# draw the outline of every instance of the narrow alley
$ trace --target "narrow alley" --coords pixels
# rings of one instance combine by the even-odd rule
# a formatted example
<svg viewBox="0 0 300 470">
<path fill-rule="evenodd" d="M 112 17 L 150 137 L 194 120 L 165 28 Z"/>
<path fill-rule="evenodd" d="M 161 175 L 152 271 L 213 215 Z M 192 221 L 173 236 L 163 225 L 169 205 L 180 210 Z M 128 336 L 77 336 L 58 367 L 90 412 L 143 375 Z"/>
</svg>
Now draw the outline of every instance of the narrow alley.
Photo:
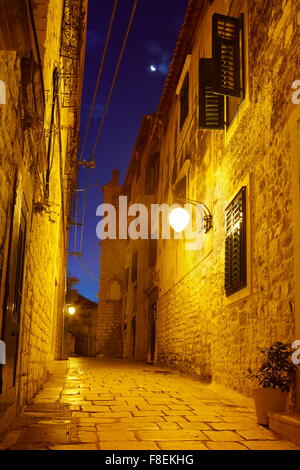
<svg viewBox="0 0 300 470">
<path fill-rule="evenodd" d="M 202 450 L 300 450 L 300 0 L 0 0 L 0 253 L 0 448 L 10 460 L 24 451 L 46 450 L 52 457 L 61 450 L 98 450 L 98 467 L 108 454 L 149 450 L 160 456 Z"/>
<path fill-rule="evenodd" d="M 127 361 L 114 359 L 104 360 L 93 358 L 70 358 L 69 361 L 56 361 L 51 375 L 44 388 L 22 414 L 0 444 L 0 449 L 23 450 L 204 450 L 300 450 L 297 446 L 257 424 L 252 402 L 241 395 L 205 384 L 172 370 L 155 367 L 135 361 Z"/>
</svg>

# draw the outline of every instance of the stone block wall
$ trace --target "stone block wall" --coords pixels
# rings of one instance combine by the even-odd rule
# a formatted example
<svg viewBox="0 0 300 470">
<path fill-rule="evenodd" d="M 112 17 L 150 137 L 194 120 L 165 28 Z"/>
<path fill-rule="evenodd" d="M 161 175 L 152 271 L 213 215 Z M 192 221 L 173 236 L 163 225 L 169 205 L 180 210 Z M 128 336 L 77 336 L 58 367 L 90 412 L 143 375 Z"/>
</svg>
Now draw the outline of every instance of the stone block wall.
<svg viewBox="0 0 300 470">
<path fill-rule="evenodd" d="M 26 219 L 26 233 L 22 298 L 18 333 L 17 366 L 15 383 L 11 380 L 13 351 L 10 351 L 9 362 L 1 369 L 2 389 L 0 393 L 0 433 L 5 428 L 23 406 L 31 400 L 43 383 L 48 373 L 47 363 L 51 360 L 61 358 L 62 334 L 64 326 L 65 303 L 66 265 L 68 234 L 67 224 L 69 195 L 66 190 L 67 186 L 65 171 L 70 150 L 67 143 L 68 129 L 76 124 L 76 109 L 62 108 L 59 121 L 56 103 L 54 126 L 52 130 L 50 125 L 53 97 L 53 70 L 60 62 L 60 48 L 63 2 L 58 3 L 54 0 L 42 0 L 36 12 L 36 3 L 32 1 L 41 55 L 41 66 L 45 95 L 45 108 L 44 123 L 27 127 L 24 121 L 24 84 L 22 80 L 20 53 L 13 50 L 0 50 L 0 79 L 7 84 L 7 103 L 0 106 L 0 280 L 0 330 L 5 331 L 4 314 L 6 310 L 8 288 L 7 279 L 8 273 L 12 276 L 16 268 L 15 260 L 10 257 L 10 248 L 11 238 L 17 241 L 22 210 Z M 46 150 L 52 134 L 51 153 L 51 169 L 49 181 L 49 197 L 45 197 L 45 183 L 47 163 Z M 43 117 L 40 100 L 38 102 L 39 119 Z M 59 88 L 59 99 L 61 103 L 63 89 Z M 18 26 L 22 31 L 23 21 Z M 81 71 L 83 66 L 83 59 L 80 64 Z M 5 321 L 9 326 L 11 319 Z M 23 19 L 25 25 L 28 17 Z M 78 110 L 81 105 L 78 99 Z"/>
<path fill-rule="evenodd" d="M 198 252 L 192 253 L 185 250 L 183 241 L 160 242 L 158 269 L 160 276 L 160 292 L 158 314 L 158 359 L 162 362 L 197 375 L 205 380 L 210 379 L 248 394 L 252 385 L 246 377 L 248 367 L 258 365 L 258 347 L 265 347 L 276 341 L 294 341 L 295 337 L 295 322 L 299 320 L 299 312 L 294 309 L 297 293 L 295 282 L 295 252 L 300 249 L 296 242 L 298 220 L 292 210 L 293 202 L 299 200 L 298 188 L 293 183 L 293 174 L 297 157 L 297 123 L 300 119 L 300 108 L 291 103 L 291 85 L 299 76 L 299 63 L 297 49 L 299 45 L 299 29 L 296 3 L 284 0 L 276 2 L 256 0 L 252 2 L 239 2 L 233 2 L 231 13 L 235 17 L 241 7 L 245 11 L 247 76 L 246 96 L 229 128 L 224 131 L 199 131 L 196 118 L 191 125 L 185 138 L 182 153 L 190 156 L 189 167 L 187 171 L 189 197 L 207 203 L 213 215 L 213 231 L 204 236 L 204 248 Z M 251 245 L 248 260 L 251 271 L 248 284 L 249 292 L 234 299 L 226 299 L 224 290 L 225 234 L 224 216 L 226 207 L 247 178 L 249 182 L 248 202 L 250 210 L 248 223 L 250 228 L 248 241 Z M 197 101 L 199 57 L 210 56 L 211 26 L 211 14 L 215 11 L 225 14 L 224 2 L 215 1 L 201 20 L 194 38 L 190 70 L 191 88 L 190 94 L 191 112 Z M 162 147 L 162 161 L 167 162 L 167 142 L 173 139 L 172 130 L 179 111 L 179 104 L 174 98 Z M 163 190 L 168 184 L 167 163 L 164 163 L 160 185 Z M 169 184 L 169 194 L 173 190 Z"/>
<path fill-rule="evenodd" d="M 97 326 L 96 351 L 99 355 L 118 357 L 122 357 L 122 300 L 124 280 L 123 264 L 124 262 L 124 252 L 126 248 L 126 240 L 105 239 L 101 241 L 100 285 L 98 311 Z M 113 204 L 118 214 L 118 198 L 121 192 L 121 187 L 119 184 L 119 173 L 114 169 L 112 181 L 103 187 L 104 199 L 104 203 Z"/>
</svg>

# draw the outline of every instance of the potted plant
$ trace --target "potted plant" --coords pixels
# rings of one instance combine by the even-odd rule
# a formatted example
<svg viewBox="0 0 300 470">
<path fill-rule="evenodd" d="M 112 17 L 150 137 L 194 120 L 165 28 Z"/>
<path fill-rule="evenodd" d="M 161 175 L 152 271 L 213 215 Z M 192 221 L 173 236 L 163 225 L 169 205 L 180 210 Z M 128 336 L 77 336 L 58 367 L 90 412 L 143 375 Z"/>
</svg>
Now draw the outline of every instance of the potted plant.
<svg viewBox="0 0 300 470">
<path fill-rule="evenodd" d="M 295 379 L 296 366 L 291 361 L 292 350 L 289 344 L 280 342 L 276 342 L 268 348 L 264 350 L 260 349 L 260 351 L 264 356 L 261 367 L 254 371 L 250 368 L 248 370 L 248 377 L 252 379 L 256 379 L 259 387 L 253 390 L 253 395 L 255 404 L 258 423 L 264 425 L 268 425 L 268 412 L 285 412 L 288 394 Z"/>
</svg>

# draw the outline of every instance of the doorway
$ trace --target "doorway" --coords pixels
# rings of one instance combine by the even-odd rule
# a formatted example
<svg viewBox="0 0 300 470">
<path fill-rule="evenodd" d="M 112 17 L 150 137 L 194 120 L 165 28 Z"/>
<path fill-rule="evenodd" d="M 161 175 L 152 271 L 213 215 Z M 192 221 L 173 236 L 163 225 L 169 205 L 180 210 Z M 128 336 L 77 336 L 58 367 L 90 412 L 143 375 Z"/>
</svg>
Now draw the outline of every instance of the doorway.
<svg viewBox="0 0 300 470">
<path fill-rule="evenodd" d="M 18 205 L 15 200 L 14 205 L 15 209 L 12 213 L 8 245 L 7 266 L 5 285 L 5 292 L 3 306 L 3 317 L 1 331 L 1 338 L 6 346 L 6 364 L 1 366 L 0 375 L 0 393 L 2 408 L 4 410 L 15 403 L 15 395 L 17 375 L 18 355 L 20 333 L 21 311 L 24 271 L 26 234 L 27 226 L 27 209 L 24 200 L 19 212 L 17 209 Z"/>
</svg>

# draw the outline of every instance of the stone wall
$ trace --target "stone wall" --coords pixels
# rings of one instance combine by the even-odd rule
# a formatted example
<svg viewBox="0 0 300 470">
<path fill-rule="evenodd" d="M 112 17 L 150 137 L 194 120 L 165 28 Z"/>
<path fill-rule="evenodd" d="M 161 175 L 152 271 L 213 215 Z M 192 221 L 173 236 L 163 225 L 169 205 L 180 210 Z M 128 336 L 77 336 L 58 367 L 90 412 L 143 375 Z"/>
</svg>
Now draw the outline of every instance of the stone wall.
<svg viewBox="0 0 300 470">
<path fill-rule="evenodd" d="M 122 357 L 122 301 L 124 277 L 123 269 L 124 251 L 126 247 L 126 240 L 120 240 L 106 239 L 100 242 L 101 248 L 100 281 L 100 286 L 98 310 L 96 350 L 97 354 L 107 356 Z M 118 214 L 118 199 L 121 192 L 121 187 L 119 184 L 119 176 L 118 171 L 114 170 L 112 181 L 103 187 L 104 203 L 113 204 Z"/>
<path fill-rule="evenodd" d="M 227 14 L 224 2 L 214 2 L 201 19 L 193 43 L 190 70 L 190 126 L 185 135 L 182 154 L 177 161 L 180 170 L 184 155 L 188 155 L 189 163 L 183 172 L 188 178 L 188 197 L 207 203 L 213 213 L 213 231 L 205 236 L 202 250 L 193 253 L 185 250 L 185 241 L 160 241 L 158 268 L 160 279 L 160 293 L 158 315 L 158 360 L 206 379 L 213 380 L 248 394 L 252 385 L 246 377 L 247 367 L 257 365 L 257 348 L 267 346 L 276 341 L 291 341 L 295 339 L 295 302 L 295 250 L 299 250 L 294 241 L 298 223 L 292 211 L 292 201 L 300 196 L 293 192 L 292 178 L 297 156 L 295 149 L 296 121 L 300 119 L 299 107 L 291 104 L 291 85 L 299 74 L 298 48 L 299 44 L 296 3 L 291 1 L 265 2 L 257 0 L 249 3 L 249 12 L 245 2 L 233 2 L 231 13 L 233 17 L 244 10 L 246 25 L 247 86 L 245 99 L 231 125 L 226 131 L 198 131 L 197 114 L 193 121 L 191 115 L 197 101 L 198 85 L 198 58 L 210 56 L 211 26 L 211 15 L 214 11 Z M 224 248 L 225 238 L 224 215 L 225 208 L 242 185 L 248 180 L 249 227 L 248 242 L 251 246 L 247 257 L 250 268 L 247 292 L 232 299 L 226 299 L 224 289 Z M 162 145 L 161 200 L 172 191 L 168 170 L 169 142 L 174 141 L 174 124 L 178 118 L 179 101 L 174 97 Z"/>
<path fill-rule="evenodd" d="M 7 86 L 7 104 L 0 106 L 0 127 L 1 131 L 0 146 L 0 237 L 0 325 L 7 338 L 15 337 L 18 344 L 17 357 L 11 345 L 7 343 L 8 361 L 1 371 L 2 389 L 0 393 L 0 432 L 5 428 L 23 406 L 31 400 L 43 383 L 48 373 L 47 362 L 61 357 L 62 337 L 65 308 L 65 285 L 68 232 L 68 211 L 70 195 L 67 191 L 66 169 L 70 163 L 70 150 L 68 142 L 68 129 L 76 126 L 76 108 L 61 108 L 63 88 L 59 89 L 59 110 L 56 102 L 53 126 L 51 130 L 51 118 L 53 98 L 53 69 L 61 62 L 60 49 L 63 2 L 58 3 L 54 0 L 43 0 L 37 5 L 33 2 L 33 14 L 35 18 L 42 63 L 37 64 L 36 44 L 29 45 L 28 51 L 13 50 L 16 45 L 0 41 L 0 65 L 0 80 L 4 80 Z M 17 321 L 10 316 L 13 310 L 11 286 L 16 268 L 16 249 L 18 245 L 21 214 L 26 218 L 26 229 L 24 267 L 19 327 L 10 325 Z M 22 57 L 30 57 L 30 47 L 33 51 L 34 68 L 40 88 L 45 95 L 44 109 L 41 96 L 37 95 L 37 109 L 30 121 L 25 117 L 29 109 L 24 103 L 26 94 L 21 67 Z M 51 145 L 48 193 L 46 189 L 47 148 Z M 27 16 L 16 27 L 16 39 L 26 26 Z M 17 360 L 16 377 L 13 381 L 13 363 Z M 80 62 L 81 71 L 83 66 L 84 46 Z M 26 87 L 31 90 L 31 77 Z M 79 79 L 79 93 L 82 86 Z M 78 98 L 78 111 L 81 104 Z"/>
</svg>

